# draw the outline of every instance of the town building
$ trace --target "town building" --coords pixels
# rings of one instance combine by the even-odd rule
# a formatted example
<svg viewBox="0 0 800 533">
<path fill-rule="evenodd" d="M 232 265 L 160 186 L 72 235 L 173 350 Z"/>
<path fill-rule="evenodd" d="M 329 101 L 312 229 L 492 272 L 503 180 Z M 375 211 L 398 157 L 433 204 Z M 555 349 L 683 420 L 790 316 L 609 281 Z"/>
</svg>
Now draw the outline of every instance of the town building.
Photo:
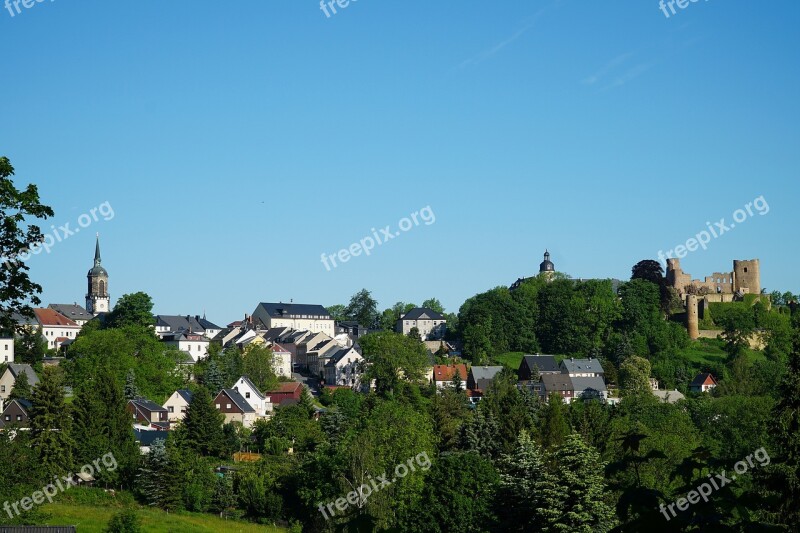
<svg viewBox="0 0 800 533">
<path fill-rule="evenodd" d="M 416 328 L 422 341 L 442 339 L 446 332 L 446 319 L 442 314 L 427 308 L 413 308 L 398 319 L 396 325 L 396 331 L 404 335 L 408 335 Z"/>
</svg>

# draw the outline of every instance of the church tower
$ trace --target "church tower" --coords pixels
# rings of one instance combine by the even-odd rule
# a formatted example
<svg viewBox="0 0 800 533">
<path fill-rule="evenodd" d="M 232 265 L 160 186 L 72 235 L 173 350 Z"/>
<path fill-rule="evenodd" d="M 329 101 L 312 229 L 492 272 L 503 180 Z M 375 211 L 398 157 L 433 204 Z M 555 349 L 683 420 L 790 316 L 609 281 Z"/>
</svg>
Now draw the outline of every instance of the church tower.
<svg viewBox="0 0 800 533">
<path fill-rule="evenodd" d="M 88 282 L 88 292 L 86 296 L 86 308 L 88 312 L 96 316 L 101 313 L 106 313 L 110 311 L 110 298 L 108 292 L 108 273 L 101 265 L 101 260 L 98 234 L 97 236 L 94 266 L 87 274 Z"/>
<path fill-rule="evenodd" d="M 551 261 L 549 251 L 546 250 L 544 256 L 544 261 L 540 265 L 539 274 L 545 274 L 548 279 L 552 279 L 552 277 L 555 272 L 555 266 Z"/>
</svg>

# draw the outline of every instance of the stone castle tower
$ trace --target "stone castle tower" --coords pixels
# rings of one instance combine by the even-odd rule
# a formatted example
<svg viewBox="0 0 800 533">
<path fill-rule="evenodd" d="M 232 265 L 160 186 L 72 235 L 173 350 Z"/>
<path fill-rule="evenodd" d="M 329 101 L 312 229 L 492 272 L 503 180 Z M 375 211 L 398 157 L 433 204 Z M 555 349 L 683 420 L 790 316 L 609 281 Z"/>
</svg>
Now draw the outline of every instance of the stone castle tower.
<svg viewBox="0 0 800 533">
<path fill-rule="evenodd" d="M 99 241 L 99 233 L 97 237 L 94 263 L 94 267 L 87 273 L 88 285 L 88 292 L 86 296 L 86 308 L 88 312 L 96 316 L 101 313 L 106 313 L 110 311 L 110 297 L 108 293 L 108 273 L 101 265 L 101 261 Z"/>
<path fill-rule="evenodd" d="M 761 294 L 760 277 L 760 266 L 758 258 L 752 260 L 734 260 L 733 265 L 733 277 L 734 289 L 736 292 L 740 291 L 747 294 Z"/>
</svg>

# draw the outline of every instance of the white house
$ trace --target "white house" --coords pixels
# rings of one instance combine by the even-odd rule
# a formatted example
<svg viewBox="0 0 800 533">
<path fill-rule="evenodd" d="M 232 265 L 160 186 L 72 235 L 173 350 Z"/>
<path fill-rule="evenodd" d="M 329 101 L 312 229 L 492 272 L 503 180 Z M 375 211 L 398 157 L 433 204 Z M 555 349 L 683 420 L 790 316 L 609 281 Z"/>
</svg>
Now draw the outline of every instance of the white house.
<svg viewBox="0 0 800 533">
<path fill-rule="evenodd" d="M 0 338 L 0 363 L 14 363 L 15 359 L 14 355 L 15 353 L 14 342 L 14 338 Z"/>
<path fill-rule="evenodd" d="M 324 377 L 326 385 L 339 386 L 344 386 L 356 388 L 360 387 L 361 375 L 360 369 L 363 357 L 354 347 L 349 348 L 343 348 L 332 354 L 324 366 Z"/>
<path fill-rule="evenodd" d="M 5 371 L 0 378 L 0 403 L 4 403 L 9 396 L 12 390 L 18 376 L 23 372 L 28 375 L 28 381 L 31 389 L 39 383 L 39 379 L 32 367 L 27 364 L 12 364 L 14 363 L 8 365 Z"/>
<path fill-rule="evenodd" d="M 604 371 L 598 359 L 591 358 L 587 359 L 580 359 L 571 358 L 562 360 L 560 368 L 563 374 L 567 374 L 573 378 L 587 378 L 604 377 Z"/>
<path fill-rule="evenodd" d="M 191 391 L 183 389 L 184 390 L 177 390 L 162 406 L 167 409 L 169 422 L 176 422 L 180 421 L 185 417 L 186 411 L 192 399 L 192 395 Z"/>
<path fill-rule="evenodd" d="M 296 330 L 307 330 L 313 332 L 322 332 L 333 338 L 335 334 L 334 320 L 323 306 L 319 305 L 284 303 L 259 303 L 252 315 L 252 321 L 261 323 L 265 329 L 284 327 L 292 328 Z"/>
<path fill-rule="evenodd" d="M 397 332 L 407 335 L 415 328 L 419 331 L 420 336 L 423 341 L 442 339 L 446 331 L 446 320 L 444 316 L 437 312 L 427 308 L 415 308 L 406 313 L 397 321 L 396 328 Z"/>
<path fill-rule="evenodd" d="M 207 320 L 205 316 L 201 317 L 198 315 L 193 316 L 187 315 L 183 316 L 179 315 L 155 315 L 155 328 L 156 334 L 160 337 L 180 331 L 189 331 L 193 333 L 205 335 L 209 339 L 213 338 L 222 331 L 221 327 Z"/>
<path fill-rule="evenodd" d="M 288 349 L 277 343 L 272 343 L 273 359 L 273 369 L 278 377 L 292 378 L 292 354 Z"/>
<path fill-rule="evenodd" d="M 269 415 L 272 411 L 273 407 L 270 398 L 261 393 L 248 377 L 242 376 L 237 381 L 232 388 L 240 394 L 254 409 L 257 417 L 264 417 Z"/>
<path fill-rule="evenodd" d="M 58 349 L 66 341 L 75 339 L 82 328 L 75 322 L 59 313 L 53 309 L 45 308 L 35 308 L 34 312 L 41 329 L 41 334 L 46 340 L 50 349 Z"/>
<path fill-rule="evenodd" d="M 180 329 L 179 331 L 166 334 L 162 337 L 162 341 L 166 344 L 175 347 L 179 350 L 185 352 L 190 355 L 193 361 L 196 362 L 208 356 L 208 347 L 210 343 L 209 338 L 202 334 L 192 333 Z"/>
</svg>

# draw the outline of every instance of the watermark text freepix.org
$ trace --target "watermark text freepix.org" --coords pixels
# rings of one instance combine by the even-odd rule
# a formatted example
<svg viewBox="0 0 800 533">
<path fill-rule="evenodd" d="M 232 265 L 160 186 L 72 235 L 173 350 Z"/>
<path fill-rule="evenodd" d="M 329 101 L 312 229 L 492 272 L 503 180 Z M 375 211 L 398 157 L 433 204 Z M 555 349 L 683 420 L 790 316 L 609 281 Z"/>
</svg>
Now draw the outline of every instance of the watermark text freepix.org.
<svg viewBox="0 0 800 533">
<path fill-rule="evenodd" d="M 32 8 L 36 4 L 44 2 L 46 0 L 5 0 L 5 7 L 9 12 L 12 18 L 17 14 L 21 14 L 23 10 L 19 9 L 21 4 L 23 8 L 28 9 Z M 50 0 L 50 2 L 54 2 L 56 0 Z"/>
<path fill-rule="evenodd" d="M 64 492 L 73 486 L 77 486 L 76 475 L 72 473 L 65 476 L 55 476 L 54 481 L 45 486 L 40 490 L 33 492 L 30 497 L 25 497 L 18 501 L 13 502 L 5 501 L 3 505 L 3 510 L 7 513 L 9 518 L 13 519 L 15 513 L 17 517 L 23 512 L 31 510 L 34 505 L 42 505 L 46 499 L 48 503 L 52 503 L 55 496 L 62 492 Z M 79 472 L 85 476 L 92 476 L 104 470 L 112 472 L 116 469 L 118 465 L 117 461 L 112 453 L 107 453 L 100 458 L 93 461 L 92 463 L 84 465 Z"/>
<path fill-rule="evenodd" d="M 355 490 L 348 493 L 346 497 L 341 497 L 325 505 L 320 502 L 318 509 L 326 520 L 336 515 L 334 508 L 343 514 L 350 505 L 358 504 L 361 508 L 371 494 L 389 486 L 396 481 L 405 477 L 410 473 L 416 472 L 417 465 L 421 470 L 426 471 L 431 468 L 431 462 L 426 451 L 421 453 L 396 466 L 394 470 L 394 478 L 388 481 L 386 473 L 377 477 L 377 481 L 370 476 L 369 482 L 361 485 Z"/>
<path fill-rule="evenodd" d="M 760 467 L 769 466 L 770 458 L 765 448 L 762 447 L 734 465 L 735 474 L 728 475 L 724 469 L 721 474 L 709 474 L 707 482 L 701 484 L 694 490 L 687 493 L 685 497 L 680 498 L 676 501 L 667 505 L 661 504 L 659 509 L 667 521 L 677 516 L 675 509 L 676 505 L 679 511 L 686 511 L 690 506 L 699 502 L 702 497 L 704 502 L 708 502 L 710 496 L 714 491 L 719 490 L 730 484 L 737 479 L 737 475 L 743 475 L 756 466 L 753 461 L 754 457 Z"/>
<path fill-rule="evenodd" d="M 678 245 L 666 252 L 659 250 L 658 255 L 658 260 L 666 264 L 666 260 L 675 258 L 682 259 L 690 252 L 694 252 L 699 248 L 706 250 L 713 237 L 716 239 L 736 227 L 736 224 L 740 224 L 746 221 L 750 217 L 754 217 L 753 207 L 760 216 L 766 215 L 771 210 L 763 194 L 752 201 L 747 203 L 744 207 L 736 210 L 732 216 L 734 222 L 726 223 L 726 219 L 722 218 L 712 226 L 711 222 L 706 222 L 707 230 L 702 230 L 693 237 L 688 239 L 685 244 Z"/>
<path fill-rule="evenodd" d="M 358 242 L 351 244 L 348 248 L 344 248 L 333 254 L 321 253 L 321 262 L 328 271 L 337 267 L 337 258 L 340 263 L 346 263 L 352 258 L 363 254 L 369 256 L 376 245 L 380 246 L 423 223 L 428 226 L 436 222 L 436 217 L 431 207 L 427 206 L 419 211 L 412 213 L 398 222 L 398 230 L 393 232 L 391 226 L 387 225 L 378 232 L 375 228 L 371 229 L 372 235 L 364 237 Z"/>
<path fill-rule="evenodd" d="M 82 228 L 86 228 L 99 221 L 101 217 L 105 221 L 109 221 L 113 219 L 115 215 L 114 211 L 110 203 L 107 201 L 98 206 L 90 209 L 88 213 L 81 214 L 77 220 L 77 227 L 73 227 L 71 222 L 59 226 L 51 225 L 51 232 L 42 234 L 42 242 L 33 244 L 29 249 L 24 249 L 18 254 L 16 258 L 10 258 L 4 257 L 0 258 L 5 268 L 10 268 L 9 262 L 14 262 L 19 263 L 28 261 L 32 255 L 38 255 L 43 251 L 49 254 L 52 248 L 55 244 L 63 241 L 80 232 Z"/>
<path fill-rule="evenodd" d="M 337 6 L 342 9 L 347 8 L 352 2 L 356 2 L 358 0 L 320 0 L 320 9 L 323 11 L 327 18 L 331 18 L 331 12 L 333 15 L 337 14 Z"/>
<path fill-rule="evenodd" d="M 677 14 L 676 6 L 681 10 L 686 9 L 689 5 L 695 3 L 697 3 L 701 0 L 660 0 L 659 4 L 659 8 L 664 14 L 666 18 L 670 18 L 671 15 Z M 710 0 L 704 0 L 707 2 Z"/>
</svg>

